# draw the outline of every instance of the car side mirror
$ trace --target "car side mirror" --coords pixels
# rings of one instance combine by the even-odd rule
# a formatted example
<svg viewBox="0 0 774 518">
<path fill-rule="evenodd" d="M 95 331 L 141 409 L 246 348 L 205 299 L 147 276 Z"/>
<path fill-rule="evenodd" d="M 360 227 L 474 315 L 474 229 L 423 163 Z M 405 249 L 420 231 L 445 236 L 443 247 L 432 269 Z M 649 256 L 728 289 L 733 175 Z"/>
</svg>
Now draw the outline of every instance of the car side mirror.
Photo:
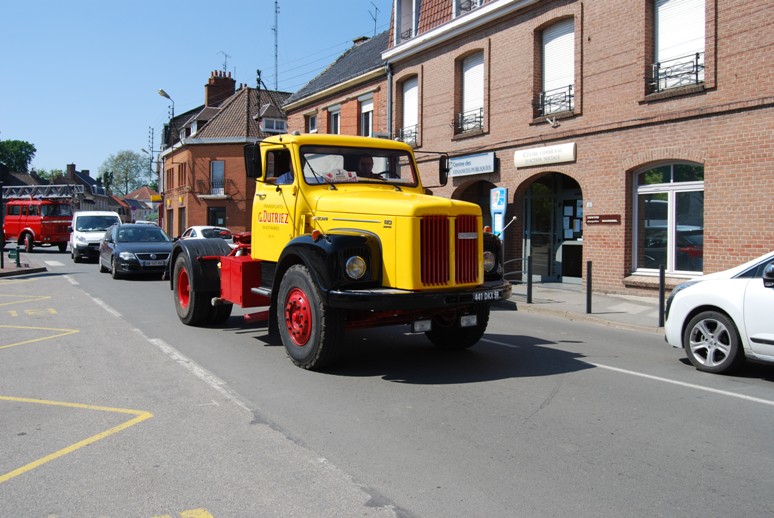
<svg viewBox="0 0 774 518">
<path fill-rule="evenodd" d="M 763 275 L 763 279 L 764 287 L 769 288 L 774 288 L 774 262 L 767 265 L 764 270 Z"/>
<path fill-rule="evenodd" d="M 446 155 L 441 155 L 439 159 L 439 182 L 441 186 L 445 186 L 448 182 L 449 166 L 449 157 Z"/>
<path fill-rule="evenodd" d="M 260 144 L 256 143 L 257 144 L 249 144 L 244 147 L 245 167 L 247 178 L 260 178 L 263 174 L 262 170 Z"/>
</svg>

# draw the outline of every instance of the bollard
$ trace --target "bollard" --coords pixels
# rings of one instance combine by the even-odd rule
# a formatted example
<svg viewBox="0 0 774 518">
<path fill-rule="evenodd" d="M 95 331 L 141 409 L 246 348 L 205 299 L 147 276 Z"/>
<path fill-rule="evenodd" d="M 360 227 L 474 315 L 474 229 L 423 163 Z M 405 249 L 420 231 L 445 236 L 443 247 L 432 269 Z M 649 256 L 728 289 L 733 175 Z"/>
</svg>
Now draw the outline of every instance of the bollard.
<svg viewBox="0 0 774 518">
<path fill-rule="evenodd" d="M 586 313 L 591 315 L 592 311 L 592 261 L 587 261 L 586 284 Z"/>
<path fill-rule="evenodd" d="M 659 266 L 659 314 L 658 327 L 664 327 L 665 299 L 665 267 L 663 264 Z"/>
<path fill-rule="evenodd" d="M 12 257 L 10 253 L 9 252 L 9 257 L 15 259 L 15 265 L 18 269 L 19 268 L 21 267 L 20 256 L 20 250 L 18 244 L 17 244 L 15 249 L 11 249 Z"/>
<path fill-rule="evenodd" d="M 532 303 L 532 257 L 531 255 L 527 257 L 527 303 L 530 304 Z"/>
</svg>

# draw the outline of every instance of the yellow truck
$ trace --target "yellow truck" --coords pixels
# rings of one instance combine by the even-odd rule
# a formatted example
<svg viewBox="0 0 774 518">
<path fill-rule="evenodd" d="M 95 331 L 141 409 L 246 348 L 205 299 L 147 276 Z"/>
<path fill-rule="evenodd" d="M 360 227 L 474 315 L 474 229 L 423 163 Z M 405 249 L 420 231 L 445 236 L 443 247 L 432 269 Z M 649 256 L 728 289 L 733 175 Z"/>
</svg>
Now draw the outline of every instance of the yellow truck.
<svg viewBox="0 0 774 518">
<path fill-rule="evenodd" d="M 290 134 L 271 137 L 245 147 L 246 176 L 256 179 L 251 232 L 235 236 L 237 247 L 233 249 L 221 239 L 182 240 L 175 243 L 169 263 L 169 280 L 177 313 L 183 324 L 199 326 L 217 325 L 229 318 L 234 304 L 265 309 L 245 317 L 249 320 L 267 320 L 269 340 L 281 341 L 294 364 L 305 369 L 322 369 L 335 361 L 346 329 L 392 325 L 409 325 L 413 333 L 423 333 L 440 349 L 459 350 L 476 344 L 488 325 L 490 303 L 510 298 L 512 285 L 503 278 L 503 255 L 500 240 L 484 228 L 479 205 L 433 196 L 423 187 L 412 148 L 405 143 L 382 139 L 336 135 Z M 439 183 L 447 183 L 448 159 L 439 157 Z"/>
</svg>

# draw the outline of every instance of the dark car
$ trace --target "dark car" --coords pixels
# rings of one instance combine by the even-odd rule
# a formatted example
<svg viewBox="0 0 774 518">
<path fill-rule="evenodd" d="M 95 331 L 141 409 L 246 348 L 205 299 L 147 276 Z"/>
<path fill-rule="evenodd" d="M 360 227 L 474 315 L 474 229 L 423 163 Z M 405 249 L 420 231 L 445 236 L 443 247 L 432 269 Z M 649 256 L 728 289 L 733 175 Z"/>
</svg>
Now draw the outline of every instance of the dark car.
<svg viewBox="0 0 774 518">
<path fill-rule="evenodd" d="M 100 244 L 99 253 L 99 266 L 100 272 L 111 272 L 114 278 L 137 274 L 156 274 L 163 277 L 172 248 L 172 242 L 160 227 L 144 224 L 117 224 L 110 227 L 106 232 Z"/>
</svg>

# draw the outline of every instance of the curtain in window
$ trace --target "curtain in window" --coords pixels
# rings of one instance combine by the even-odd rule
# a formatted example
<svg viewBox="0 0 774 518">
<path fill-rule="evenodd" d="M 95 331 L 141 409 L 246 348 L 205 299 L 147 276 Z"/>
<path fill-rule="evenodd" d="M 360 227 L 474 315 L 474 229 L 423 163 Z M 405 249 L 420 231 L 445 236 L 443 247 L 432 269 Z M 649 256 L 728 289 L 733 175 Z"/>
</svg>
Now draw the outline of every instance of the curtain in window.
<svg viewBox="0 0 774 518">
<path fill-rule="evenodd" d="M 217 195 L 224 195 L 224 185 L 225 181 L 224 172 L 224 161 L 211 161 L 210 182 L 210 194 Z"/>
</svg>

